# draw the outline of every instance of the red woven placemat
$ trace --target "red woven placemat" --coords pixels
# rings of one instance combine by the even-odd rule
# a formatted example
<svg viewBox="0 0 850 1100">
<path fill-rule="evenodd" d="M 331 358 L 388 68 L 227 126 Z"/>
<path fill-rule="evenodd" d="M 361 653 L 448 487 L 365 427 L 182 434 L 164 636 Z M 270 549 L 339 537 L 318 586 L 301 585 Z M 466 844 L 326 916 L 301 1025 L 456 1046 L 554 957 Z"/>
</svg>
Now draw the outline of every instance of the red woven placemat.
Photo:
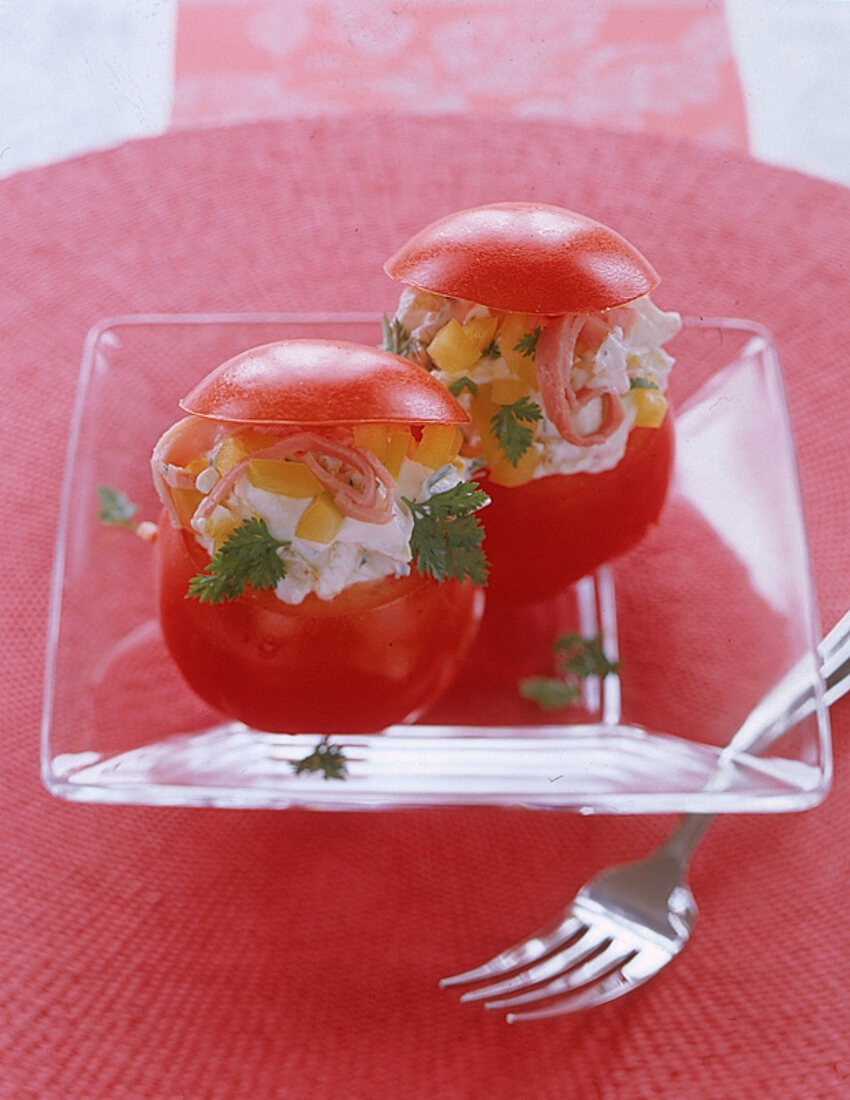
<svg viewBox="0 0 850 1100">
<path fill-rule="evenodd" d="M 540 924 L 602 865 L 638 856 L 667 831 L 666 818 L 600 818 L 487 809 L 349 814 L 161 809 L 63 804 L 44 794 L 38 779 L 38 728 L 50 562 L 68 420 L 83 337 L 93 320 L 125 311 L 389 309 L 396 294 L 380 263 L 414 228 L 447 210 L 483 201 L 528 198 L 564 203 L 613 224 L 648 254 L 665 277 L 657 301 L 690 314 L 750 316 L 774 330 L 784 363 L 823 621 L 828 628 L 850 603 L 845 532 L 850 493 L 846 447 L 850 394 L 842 384 L 850 332 L 845 290 L 850 258 L 850 193 L 732 155 L 659 140 L 514 121 L 348 120 L 270 123 L 173 135 L 11 178 L 0 184 L 0 323 L 2 330 L 4 523 L 0 631 L 4 752 L 0 780 L 0 1097 L 46 1100 L 165 1100 L 488 1097 L 589 1098 L 836 1098 L 850 1092 L 850 935 L 845 918 L 850 822 L 845 811 L 848 705 L 835 708 L 836 790 L 821 807 L 801 815 L 720 820 L 697 858 L 691 879 L 702 910 L 695 940 L 666 973 L 636 995 L 587 1015 L 512 1028 L 437 989 L 437 978 L 479 961 Z"/>
</svg>

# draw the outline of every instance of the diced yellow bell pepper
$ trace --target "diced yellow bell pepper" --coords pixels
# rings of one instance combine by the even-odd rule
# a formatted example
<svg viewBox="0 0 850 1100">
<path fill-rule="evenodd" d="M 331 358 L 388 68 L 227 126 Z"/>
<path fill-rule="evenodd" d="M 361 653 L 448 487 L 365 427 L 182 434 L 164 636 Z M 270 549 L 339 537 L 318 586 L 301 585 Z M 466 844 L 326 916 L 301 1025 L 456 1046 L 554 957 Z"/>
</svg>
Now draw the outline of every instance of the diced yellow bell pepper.
<svg viewBox="0 0 850 1100">
<path fill-rule="evenodd" d="M 489 432 L 489 424 L 492 417 L 500 408 L 492 399 L 492 382 L 478 383 L 477 390 L 470 403 L 470 415 L 474 425 L 482 437 Z"/>
<path fill-rule="evenodd" d="M 227 436 L 222 442 L 217 452 L 214 464 L 217 473 L 222 476 L 249 455 L 250 451 L 242 439 L 232 436 Z"/>
<path fill-rule="evenodd" d="M 521 398 L 528 395 L 528 387 L 522 379 L 517 377 L 500 378 L 493 381 L 491 389 L 491 398 L 495 404 L 502 406 L 513 404 Z"/>
<path fill-rule="evenodd" d="M 228 537 L 240 524 L 240 520 L 224 506 L 217 506 L 214 510 L 206 525 L 207 534 L 212 537 L 216 550 L 223 544 Z"/>
<path fill-rule="evenodd" d="M 476 342 L 465 331 L 457 320 L 452 319 L 439 330 L 428 346 L 427 353 L 439 369 L 452 376 L 460 376 L 469 370 L 481 356 L 481 350 Z"/>
<path fill-rule="evenodd" d="M 203 494 L 195 489 L 184 489 L 173 487 L 170 491 L 172 499 L 180 525 L 188 529 L 195 511 L 203 498 Z"/>
<path fill-rule="evenodd" d="M 295 532 L 296 536 L 311 541 L 323 544 L 327 544 L 333 541 L 341 526 L 344 518 L 334 503 L 329 493 L 323 492 L 312 500 L 300 517 Z"/>
<path fill-rule="evenodd" d="M 488 466 L 489 477 L 495 484 L 507 487 L 515 487 L 526 483 L 532 480 L 538 461 L 538 454 L 533 448 L 526 451 L 519 459 L 515 467 L 499 448 L 496 440 L 491 435 L 484 449 L 483 456 Z"/>
<path fill-rule="evenodd" d="M 306 464 L 298 461 L 255 458 L 249 460 L 247 469 L 248 479 L 255 487 L 295 499 L 301 499 L 313 497 L 322 492 L 322 485 Z"/>
<path fill-rule="evenodd" d="M 527 355 L 516 349 L 522 338 L 529 335 L 536 327 L 525 313 L 508 313 L 503 321 L 498 336 L 500 353 L 511 371 L 526 382 L 530 388 L 537 388 L 537 382 L 533 355 Z"/>
<path fill-rule="evenodd" d="M 635 388 L 631 392 L 636 414 L 634 423 L 635 427 L 659 428 L 664 421 L 668 405 L 667 399 L 659 390 L 652 388 Z"/>
<path fill-rule="evenodd" d="M 207 459 L 203 457 L 198 457 L 191 460 L 186 466 L 187 469 L 196 476 L 209 467 L 209 463 Z"/>
<path fill-rule="evenodd" d="M 382 461 L 387 470 L 393 478 L 398 479 L 403 462 L 411 449 L 413 442 L 413 438 L 408 428 L 401 427 L 392 427 L 389 432 L 385 457 Z"/>
<path fill-rule="evenodd" d="M 461 431 L 455 424 L 430 424 L 423 427 L 421 437 L 414 451 L 413 460 L 431 469 L 436 470 L 451 462 L 457 455 L 463 439 Z"/>
<path fill-rule="evenodd" d="M 388 446 L 388 425 L 384 423 L 363 423 L 353 425 L 353 437 L 355 445 L 371 452 L 381 463 L 385 463 Z"/>
<path fill-rule="evenodd" d="M 462 327 L 465 334 L 474 341 L 481 353 L 494 341 L 499 322 L 498 316 L 477 316 L 467 321 Z"/>
</svg>

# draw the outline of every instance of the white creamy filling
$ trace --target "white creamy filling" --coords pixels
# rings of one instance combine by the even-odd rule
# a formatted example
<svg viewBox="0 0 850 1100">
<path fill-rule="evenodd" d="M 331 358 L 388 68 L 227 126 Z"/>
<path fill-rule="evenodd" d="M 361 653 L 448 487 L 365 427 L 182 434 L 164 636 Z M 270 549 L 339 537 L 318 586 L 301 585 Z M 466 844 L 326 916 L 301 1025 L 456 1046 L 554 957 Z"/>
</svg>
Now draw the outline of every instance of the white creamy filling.
<svg viewBox="0 0 850 1100">
<path fill-rule="evenodd" d="M 647 379 L 664 394 L 674 360 L 660 346 L 680 329 L 681 321 L 678 313 L 661 311 L 647 295 L 600 315 L 612 328 L 596 351 L 583 353 L 575 360 L 570 379 L 574 392 L 584 388 L 618 392 L 625 408 L 624 422 L 607 440 L 585 447 L 566 442 L 545 416 L 534 426 L 533 447 L 539 458 L 532 477 L 537 478 L 559 473 L 600 472 L 615 467 L 623 456 L 636 411 L 630 384 L 632 378 Z M 415 346 L 424 348 L 450 319 L 456 319 L 462 324 L 474 317 L 491 315 L 486 307 L 406 288 L 401 294 L 396 318 L 410 334 Z M 505 360 L 498 358 L 481 358 L 467 373 L 476 384 L 514 376 Z M 602 423 L 604 407 L 602 398 L 589 402 L 573 416 L 576 431 L 584 435 L 594 432 Z M 542 397 L 538 391 L 530 390 L 528 397 L 543 409 Z M 435 369 L 434 374 L 448 386 L 456 379 Z M 468 392 L 464 390 L 458 397 L 468 410 L 472 401 Z"/>
<path fill-rule="evenodd" d="M 324 544 L 301 538 L 295 534 L 298 522 L 311 500 L 291 498 L 256 487 L 244 476 L 238 480 L 224 503 L 229 514 L 242 521 L 254 516 L 263 518 L 273 538 L 290 544 L 280 552 L 286 567 L 286 576 L 276 585 L 275 594 L 285 603 L 298 604 L 312 591 L 322 600 L 330 600 L 350 585 L 389 576 L 407 576 L 411 570 L 410 540 L 413 528 L 413 518 L 403 498 L 419 502 L 462 481 L 461 473 L 453 466 L 437 473 L 418 463 L 404 459 L 396 487 L 391 494 L 392 519 L 384 524 L 371 523 L 345 516 L 332 542 Z M 207 522 L 192 519 L 192 527 L 200 544 L 212 557 L 217 546 L 206 530 L 215 528 L 217 516 L 227 515 L 217 508 Z M 211 486 L 207 475 L 205 482 L 208 492 Z"/>
</svg>

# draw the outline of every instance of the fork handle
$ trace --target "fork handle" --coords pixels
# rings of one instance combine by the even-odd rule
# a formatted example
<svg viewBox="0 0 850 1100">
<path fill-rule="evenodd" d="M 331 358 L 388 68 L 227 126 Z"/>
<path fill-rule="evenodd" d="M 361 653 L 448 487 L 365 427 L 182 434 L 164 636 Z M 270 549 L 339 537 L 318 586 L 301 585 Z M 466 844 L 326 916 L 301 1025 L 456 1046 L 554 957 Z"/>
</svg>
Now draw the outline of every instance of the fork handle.
<svg viewBox="0 0 850 1100">
<path fill-rule="evenodd" d="M 815 697 L 813 684 L 808 678 L 801 684 L 806 669 L 796 666 L 789 674 L 743 724 L 725 752 L 739 744 L 742 739 L 740 735 L 746 729 L 750 751 L 763 752 L 786 730 L 811 711 Z M 850 611 L 828 632 L 817 648 L 821 672 L 826 684 L 825 700 L 830 706 L 850 689 Z M 657 852 L 677 859 L 688 860 L 716 815 L 692 813 L 683 817 L 682 821 Z"/>
</svg>

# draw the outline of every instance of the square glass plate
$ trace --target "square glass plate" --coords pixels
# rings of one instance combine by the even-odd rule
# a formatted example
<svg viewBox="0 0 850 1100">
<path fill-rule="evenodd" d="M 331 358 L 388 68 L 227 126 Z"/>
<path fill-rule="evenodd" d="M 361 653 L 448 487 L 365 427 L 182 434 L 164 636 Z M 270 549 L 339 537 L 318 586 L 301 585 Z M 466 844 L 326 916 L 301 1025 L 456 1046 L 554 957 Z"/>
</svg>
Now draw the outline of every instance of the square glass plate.
<svg viewBox="0 0 850 1100">
<path fill-rule="evenodd" d="M 637 549 L 552 600 L 490 617 L 466 673 L 436 709 L 417 724 L 392 727 L 375 736 L 343 738 L 349 775 L 343 782 L 295 772 L 292 765 L 312 750 L 317 738 L 269 734 L 223 718 L 199 701 L 182 682 L 165 651 L 156 619 L 150 544 L 99 521 L 98 485 L 114 486 L 139 505 L 139 518 L 155 519 L 159 511 L 148 468 L 155 439 L 180 416 L 177 400 L 214 366 L 247 347 L 289 337 L 327 337 L 379 344 L 381 324 L 375 315 L 131 315 L 103 321 L 91 329 L 84 350 L 70 437 L 52 583 L 42 729 L 42 775 L 49 791 L 69 800 L 226 807 L 366 809 L 424 805 L 518 805 L 583 812 L 783 811 L 814 806 L 829 788 L 831 766 L 828 719 L 815 651 L 819 635 L 793 447 L 776 352 L 769 334 L 752 323 L 728 320 L 688 322 L 670 347 L 677 359 L 671 390 L 676 413 L 676 461 L 672 489 L 659 525 Z M 577 705 L 553 715 L 518 697 L 516 674 L 551 674 L 551 643 L 558 634 L 572 630 L 601 635 L 607 654 L 620 659 L 620 674 L 587 681 Z M 763 724 L 746 718 L 766 694 L 787 689 L 790 676 L 809 696 L 791 728 L 781 721 L 763 738 Z"/>
</svg>

